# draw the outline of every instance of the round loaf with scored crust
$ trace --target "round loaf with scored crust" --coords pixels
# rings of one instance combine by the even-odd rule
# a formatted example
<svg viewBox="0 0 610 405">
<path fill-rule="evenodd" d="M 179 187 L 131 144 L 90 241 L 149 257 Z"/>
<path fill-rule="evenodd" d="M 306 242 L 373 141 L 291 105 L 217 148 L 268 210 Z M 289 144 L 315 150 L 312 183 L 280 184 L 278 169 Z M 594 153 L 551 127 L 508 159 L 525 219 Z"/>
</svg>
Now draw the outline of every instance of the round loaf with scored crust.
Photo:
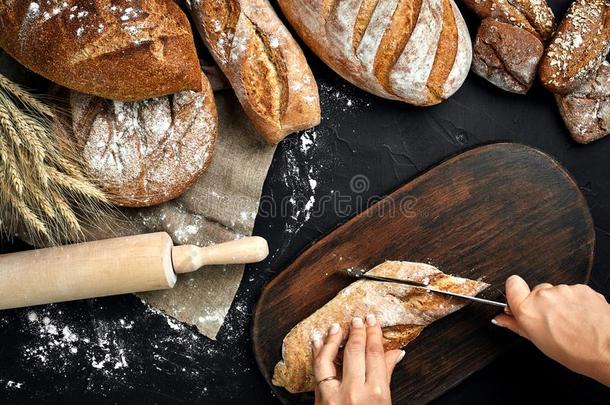
<svg viewBox="0 0 610 405">
<path fill-rule="evenodd" d="M 207 79 L 203 78 L 203 92 L 187 91 L 164 97 L 132 102 L 116 102 L 72 91 L 70 95 L 73 131 L 86 168 L 90 174 L 109 196 L 113 203 L 123 206 L 138 207 L 155 205 L 177 197 L 189 188 L 204 172 L 211 160 L 215 143 L 217 127 L 217 115 L 212 91 Z"/>
<path fill-rule="evenodd" d="M 200 91 L 201 87 L 200 69 L 191 31 L 187 18 L 177 5 L 171 0 L 2 0 L 0 4 L 0 47 L 26 67 L 54 82 L 74 90 L 114 100 L 140 100 L 188 90 Z"/>
<path fill-rule="evenodd" d="M 308 46 L 328 65 L 347 80 L 363 89 L 379 96 L 422 106 L 437 104 L 457 91 L 467 76 L 472 58 L 472 47 L 469 34 L 463 18 L 453 0 L 279 0 L 279 4 L 288 20 Z"/>
</svg>

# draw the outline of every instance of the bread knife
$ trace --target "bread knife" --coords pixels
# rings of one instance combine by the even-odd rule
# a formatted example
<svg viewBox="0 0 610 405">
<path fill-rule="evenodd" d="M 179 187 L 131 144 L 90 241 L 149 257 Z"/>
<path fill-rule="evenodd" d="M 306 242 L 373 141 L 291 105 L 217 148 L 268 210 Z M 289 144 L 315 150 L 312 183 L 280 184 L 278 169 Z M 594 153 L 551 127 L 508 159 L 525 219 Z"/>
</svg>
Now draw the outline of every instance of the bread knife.
<svg viewBox="0 0 610 405">
<path fill-rule="evenodd" d="M 345 269 L 343 272 L 351 277 L 361 279 L 365 279 L 383 282 L 388 282 L 401 284 L 426 290 L 426 291 L 443 295 L 471 301 L 495 306 L 503 308 L 507 313 L 509 310 L 508 305 L 505 303 L 477 297 L 460 294 L 435 288 L 427 284 L 411 280 L 398 279 L 389 277 L 379 276 L 368 274 L 363 271 L 356 270 L 349 268 L 351 269 Z"/>
</svg>

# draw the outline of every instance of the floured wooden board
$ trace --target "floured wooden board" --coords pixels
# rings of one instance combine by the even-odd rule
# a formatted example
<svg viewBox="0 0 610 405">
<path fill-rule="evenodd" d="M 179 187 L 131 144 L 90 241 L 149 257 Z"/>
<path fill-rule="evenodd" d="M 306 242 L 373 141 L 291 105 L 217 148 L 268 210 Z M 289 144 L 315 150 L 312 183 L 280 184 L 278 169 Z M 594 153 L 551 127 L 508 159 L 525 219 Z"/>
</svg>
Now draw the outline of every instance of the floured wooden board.
<svg viewBox="0 0 610 405">
<path fill-rule="evenodd" d="M 275 364 L 281 359 L 282 340 L 292 327 L 326 303 L 352 281 L 338 273 L 339 269 L 351 267 L 372 267 L 388 259 L 431 263 L 446 273 L 474 279 L 480 278 L 493 285 L 481 295 L 503 301 L 503 283 L 510 274 L 520 274 L 530 283 L 579 283 L 587 281 L 593 260 L 594 228 L 586 203 L 574 181 L 558 163 L 544 153 L 522 145 L 503 143 L 479 147 L 445 161 L 397 190 L 370 208 L 336 229 L 304 251 L 295 261 L 266 286 L 256 307 L 253 328 L 254 353 L 265 379 L 270 382 Z M 489 320 L 498 312 L 497 308 L 473 304 L 428 326 L 418 338 L 407 346 L 405 359 L 397 366 L 392 382 L 392 394 L 394 403 L 425 403 L 435 398 L 490 362 L 517 341 L 516 337 L 492 325 Z M 313 394 L 291 395 L 282 388 L 273 387 L 279 398 L 286 403 L 311 402 Z"/>
</svg>

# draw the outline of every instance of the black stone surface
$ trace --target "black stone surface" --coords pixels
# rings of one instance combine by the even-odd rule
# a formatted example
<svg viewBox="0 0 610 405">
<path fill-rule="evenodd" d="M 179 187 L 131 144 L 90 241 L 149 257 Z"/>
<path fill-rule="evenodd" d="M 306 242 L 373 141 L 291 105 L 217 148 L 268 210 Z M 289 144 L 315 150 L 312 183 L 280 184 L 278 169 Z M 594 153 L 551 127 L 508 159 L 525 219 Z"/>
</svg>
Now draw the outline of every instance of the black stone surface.
<svg viewBox="0 0 610 405">
<path fill-rule="evenodd" d="M 512 141 L 534 146 L 554 156 L 572 173 L 586 197 L 595 221 L 597 242 L 595 263 L 590 285 L 610 298 L 610 137 L 583 147 L 571 141 L 559 116 L 553 98 L 538 85 L 525 97 L 501 92 L 472 73 L 458 93 L 443 104 L 429 108 L 417 108 L 371 96 L 345 82 L 318 61 L 311 53 L 306 54 L 322 90 L 323 123 L 304 137 L 316 140 L 316 146 L 304 147 L 299 135 L 293 135 L 279 145 L 264 188 L 264 196 L 254 233 L 268 238 L 272 253 L 267 261 L 248 267 L 236 299 L 216 342 L 196 334 L 192 328 L 170 325 L 165 317 L 150 311 L 134 296 L 123 296 L 0 312 L 0 404 L 21 403 L 244 403 L 272 403 L 276 401 L 254 362 L 249 333 L 251 314 L 262 287 L 309 244 L 378 198 L 440 161 L 463 150 L 491 141 Z M 436 404 L 543 403 L 610 404 L 610 390 L 584 377 L 578 376 L 543 356 L 526 341 L 437 400 Z M 3 241 L 0 246 L 2 252 L 28 248 L 20 243 Z M 77 341 L 62 340 L 62 328 L 67 327 L 79 337 Z M 569 1 L 554 1 L 554 7 L 560 16 Z M 311 211 L 303 209 L 312 194 L 316 200 Z M 465 11 L 472 33 L 476 21 Z M 317 180 L 315 191 L 308 179 Z M 299 172 L 299 178 L 284 175 Z M 56 336 L 49 326 L 58 328 Z M 48 316 L 48 326 L 41 320 Z"/>
</svg>

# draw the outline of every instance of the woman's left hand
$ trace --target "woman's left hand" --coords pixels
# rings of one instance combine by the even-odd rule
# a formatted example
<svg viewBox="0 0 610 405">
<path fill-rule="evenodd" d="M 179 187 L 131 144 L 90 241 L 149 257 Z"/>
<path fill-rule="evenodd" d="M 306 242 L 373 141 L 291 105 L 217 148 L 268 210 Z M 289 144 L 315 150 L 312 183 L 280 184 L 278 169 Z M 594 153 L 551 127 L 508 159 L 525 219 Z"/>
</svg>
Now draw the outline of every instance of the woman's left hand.
<svg viewBox="0 0 610 405">
<path fill-rule="evenodd" d="M 384 353 L 382 331 L 374 315 L 368 315 L 365 324 L 361 318 L 354 318 L 351 324 L 349 337 L 344 349 L 342 379 L 332 378 L 337 376 L 337 371 L 334 362 L 343 338 L 341 329 L 338 324 L 334 324 L 330 327 L 325 343 L 320 336 L 313 338 L 314 373 L 317 383 L 315 394 L 316 398 L 316 404 L 331 404 L 335 405 L 350 404 L 391 404 L 390 385 L 391 376 L 395 366 L 404 356 L 405 352 L 401 350 L 392 350 Z"/>
</svg>

